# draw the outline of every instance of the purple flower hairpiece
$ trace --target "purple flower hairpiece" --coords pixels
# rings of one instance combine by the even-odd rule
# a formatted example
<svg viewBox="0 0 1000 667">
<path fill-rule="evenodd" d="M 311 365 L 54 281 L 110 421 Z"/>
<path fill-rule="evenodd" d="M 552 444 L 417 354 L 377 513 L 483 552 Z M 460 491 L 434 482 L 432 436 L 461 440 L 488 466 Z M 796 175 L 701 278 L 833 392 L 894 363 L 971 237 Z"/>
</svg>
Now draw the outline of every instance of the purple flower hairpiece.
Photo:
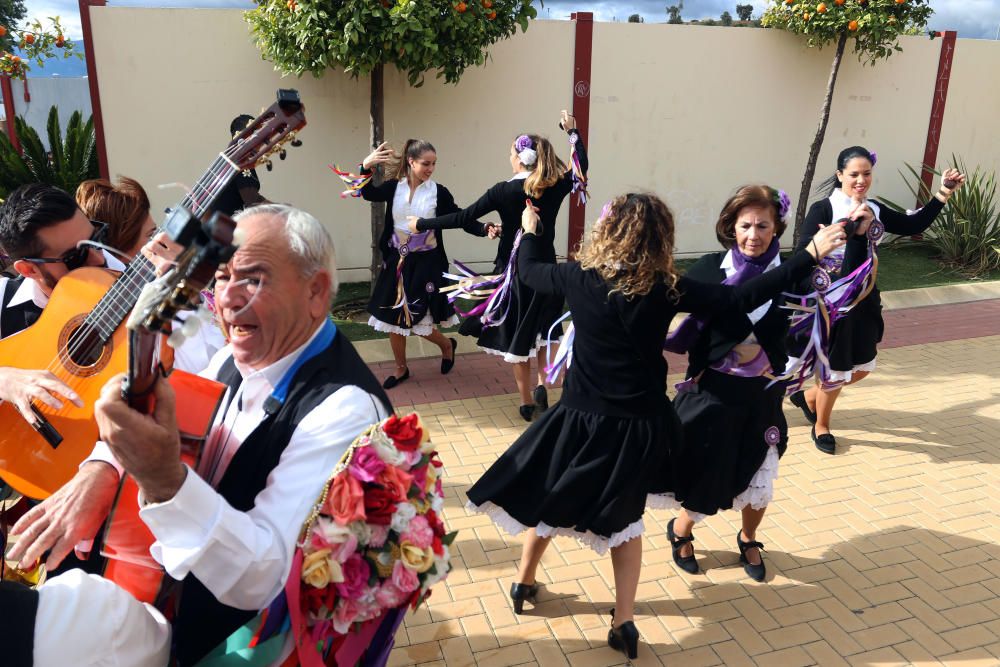
<svg viewBox="0 0 1000 667">
<path fill-rule="evenodd" d="M 870 160 L 873 167 L 876 163 L 877 159 L 877 154 L 875 151 L 871 151 L 870 154 Z"/>
<path fill-rule="evenodd" d="M 526 149 L 530 149 L 535 148 L 532 139 L 527 135 L 520 135 L 515 142 L 515 148 L 518 153 Z"/>
<path fill-rule="evenodd" d="M 778 215 L 779 219 L 784 219 L 790 210 L 791 200 L 787 193 L 783 190 L 777 190 L 771 189 L 774 194 L 774 199 L 778 209 Z"/>
</svg>

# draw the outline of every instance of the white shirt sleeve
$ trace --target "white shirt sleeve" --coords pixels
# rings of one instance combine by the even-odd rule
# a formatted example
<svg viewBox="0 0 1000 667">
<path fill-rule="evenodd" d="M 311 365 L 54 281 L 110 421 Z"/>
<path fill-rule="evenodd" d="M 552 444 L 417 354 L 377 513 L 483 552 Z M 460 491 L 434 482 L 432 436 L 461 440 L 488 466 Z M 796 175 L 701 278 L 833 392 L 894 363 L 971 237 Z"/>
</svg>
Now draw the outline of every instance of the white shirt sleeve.
<svg viewBox="0 0 1000 667">
<path fill-rule="evenodd" d="M 178 494 L 167 502 L 147 505 L 139 514 L 157 538 L 150 552 L 176 580 L 193 573 L 222 604 L 242 609 L 259 610 L 271 602 L 283 588 L 290 569 L 291 559 L 302 524 L 311 508 L 318 499 L 329 476 L 351 442 L 365 429 L 383 416 L 370 395 L 357 387 L 347 386 L 335 392 L 303 418 L 251 510 L 245 513 L 235 510 L 207 483 L 190 470 Z"/>
</svg>

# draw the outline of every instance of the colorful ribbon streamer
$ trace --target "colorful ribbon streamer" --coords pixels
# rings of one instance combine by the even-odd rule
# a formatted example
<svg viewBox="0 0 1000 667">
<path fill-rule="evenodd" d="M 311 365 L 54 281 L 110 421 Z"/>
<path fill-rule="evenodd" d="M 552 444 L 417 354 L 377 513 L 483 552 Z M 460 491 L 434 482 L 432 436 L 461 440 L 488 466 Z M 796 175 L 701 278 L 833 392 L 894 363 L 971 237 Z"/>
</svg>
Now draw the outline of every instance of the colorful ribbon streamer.
<svg viewBox="0 0 1000 667">
<path fill-rule="evenodd" d="M 575 131 L 569 135 L 571 150 L 570 160 L 571 164 L 573 185 L 571 193 L 577 194 L 579 205 L 585 205 L 589 195 L 587 191 L 587 178 L 581 166 L 576 146 L 579 139 L 579 135 Z"/>
<path fill-rule="evenodd" d="M 339 194 L 341 198 L 353 197 L 356 198 L 361 198 L 361 191 L 372 179 L 374 172 L 367 175 L 355 175 L 349 172 L 342 171 L 336 166 L 331 164 L 327 166 L 339 177 L 344 181 L 348 189 Z"/>
<path fill-rule="evenodd" d="M 459 261 L 453 261 L 462 275 L 443 273 L 445 277 L 458 282 L 456 284 L 442 288 L 441 292 L 450 292 L 448 299 L 453 306 L 457 299 L 481 300 L 485 302 L 465 313 L 455 307 L 456 312 L 465 317 L 479 316 L 484 327 L 496 326 L 504 322 L 509 312 L 512 292 L 516 278 L 516 265 L 518 251 L 523 232 L 518 230 L 506 268 L 501 274 L 492 276 L 480 276 Z"/>
<path fill-rule="evenodd" d="M 575 330 L 574 323 L 570 323 L 563 337 L 553 361 L 551 353 L 553 330 L 572 314 L 568 311 L 552 324 L 547 333 L 546 364 L 545 370 L 547 383 L 553 385 L 564 370 L 568 370 L 572 362 L 573 352 L 573 344 L 575 337 Z"/>
</svg>

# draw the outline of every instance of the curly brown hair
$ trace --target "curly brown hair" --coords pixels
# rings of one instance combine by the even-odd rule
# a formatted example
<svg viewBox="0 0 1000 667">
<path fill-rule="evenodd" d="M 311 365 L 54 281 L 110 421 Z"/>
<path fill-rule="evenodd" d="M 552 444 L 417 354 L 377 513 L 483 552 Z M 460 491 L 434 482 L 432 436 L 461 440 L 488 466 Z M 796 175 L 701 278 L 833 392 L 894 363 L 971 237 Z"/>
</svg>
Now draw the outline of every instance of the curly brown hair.
<svg viewBox="0 0 1000 667">
<path fill-rule="evenodd" d="M 578 253 L 577 258 L 582 268 L 595 270 L 611 288 L 610 293 L 618 291 L 627 297 L 646 295 L 657 282 L 663 281 L 671 294 L 676 294 L 677 275 L 673 260 L 675 230 L 673 215 L 663 200 L 655 195 L 646 193 L 629 193 L 616 197 L 606 204 L 601 217 L 592 230 L 587 241 Z"/>
<path fill-rule="evenodd" d="M 730 249 L 736 244 L 735 227 L 740 212 L 746 207 L 772 208 L 774 214 L 775 238 L 779 238 L 786 228 L 786 223 L 780 216 L 779 191 L 766 185 L 746 185 L 739 188 L 723 207 L 716 225 L 716 236 L 721 245 L 726 249 Z"/>
</svg>

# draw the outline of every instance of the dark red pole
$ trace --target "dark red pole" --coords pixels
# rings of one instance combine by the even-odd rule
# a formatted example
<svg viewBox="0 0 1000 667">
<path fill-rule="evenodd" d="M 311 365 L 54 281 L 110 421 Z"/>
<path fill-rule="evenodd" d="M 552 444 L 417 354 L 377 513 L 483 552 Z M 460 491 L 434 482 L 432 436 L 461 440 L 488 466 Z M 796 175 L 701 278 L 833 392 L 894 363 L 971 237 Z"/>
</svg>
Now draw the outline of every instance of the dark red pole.
<svg viewBox="0 0 1000 667">
<path fill-rule="evenodd" d="M 109 172 L 97 74 L 92 31 L 90 17 L 90 7 L 97 6 L 105 6 L 105 0 L 79 0 L 79 8 L 81 19 L 83 38 L 95 133 L 95 140 L 100 173 L 103 178 L 109 178 Z"/>
<path fill-rule="evenodd" d="M 922 165 L 921 180 L 929 193 L 933 184 L 933 170 L 937 162 L 938 151 L 943 120 L 957 35 L 956 31 L 946 31 L 937 35 L 943 36 L 935 85 L 924 155 Z M 917 206 L 922 206 L 925 202 L 918 196 Z"/>
<path fill-rule="evenodd" d="M 593 12 L 576 12 L 570 16 L 575 23 L 575 45 L 572 113 L 576 120 L 578 130 L 583 141 L 589 148 L 589 125 L 593 28 Z M 586 205 L 579 203 L 576 197 L 571 197 L 569 213 L 568 244 L 567 255 L 572 259 L 583 237 Z"/>
<path fill-rule="evenodd" d="M 5 124 L 7 133 L 10 140 L 15 149 L 20 153 L 21 147 L 15 131 L 15 120 L 16 110 L 14 105 L 11 81 L 9 75 L 2 75 L 0 78 L 0 91 L 2 94 L 6 118 Z"/>
</svg>

